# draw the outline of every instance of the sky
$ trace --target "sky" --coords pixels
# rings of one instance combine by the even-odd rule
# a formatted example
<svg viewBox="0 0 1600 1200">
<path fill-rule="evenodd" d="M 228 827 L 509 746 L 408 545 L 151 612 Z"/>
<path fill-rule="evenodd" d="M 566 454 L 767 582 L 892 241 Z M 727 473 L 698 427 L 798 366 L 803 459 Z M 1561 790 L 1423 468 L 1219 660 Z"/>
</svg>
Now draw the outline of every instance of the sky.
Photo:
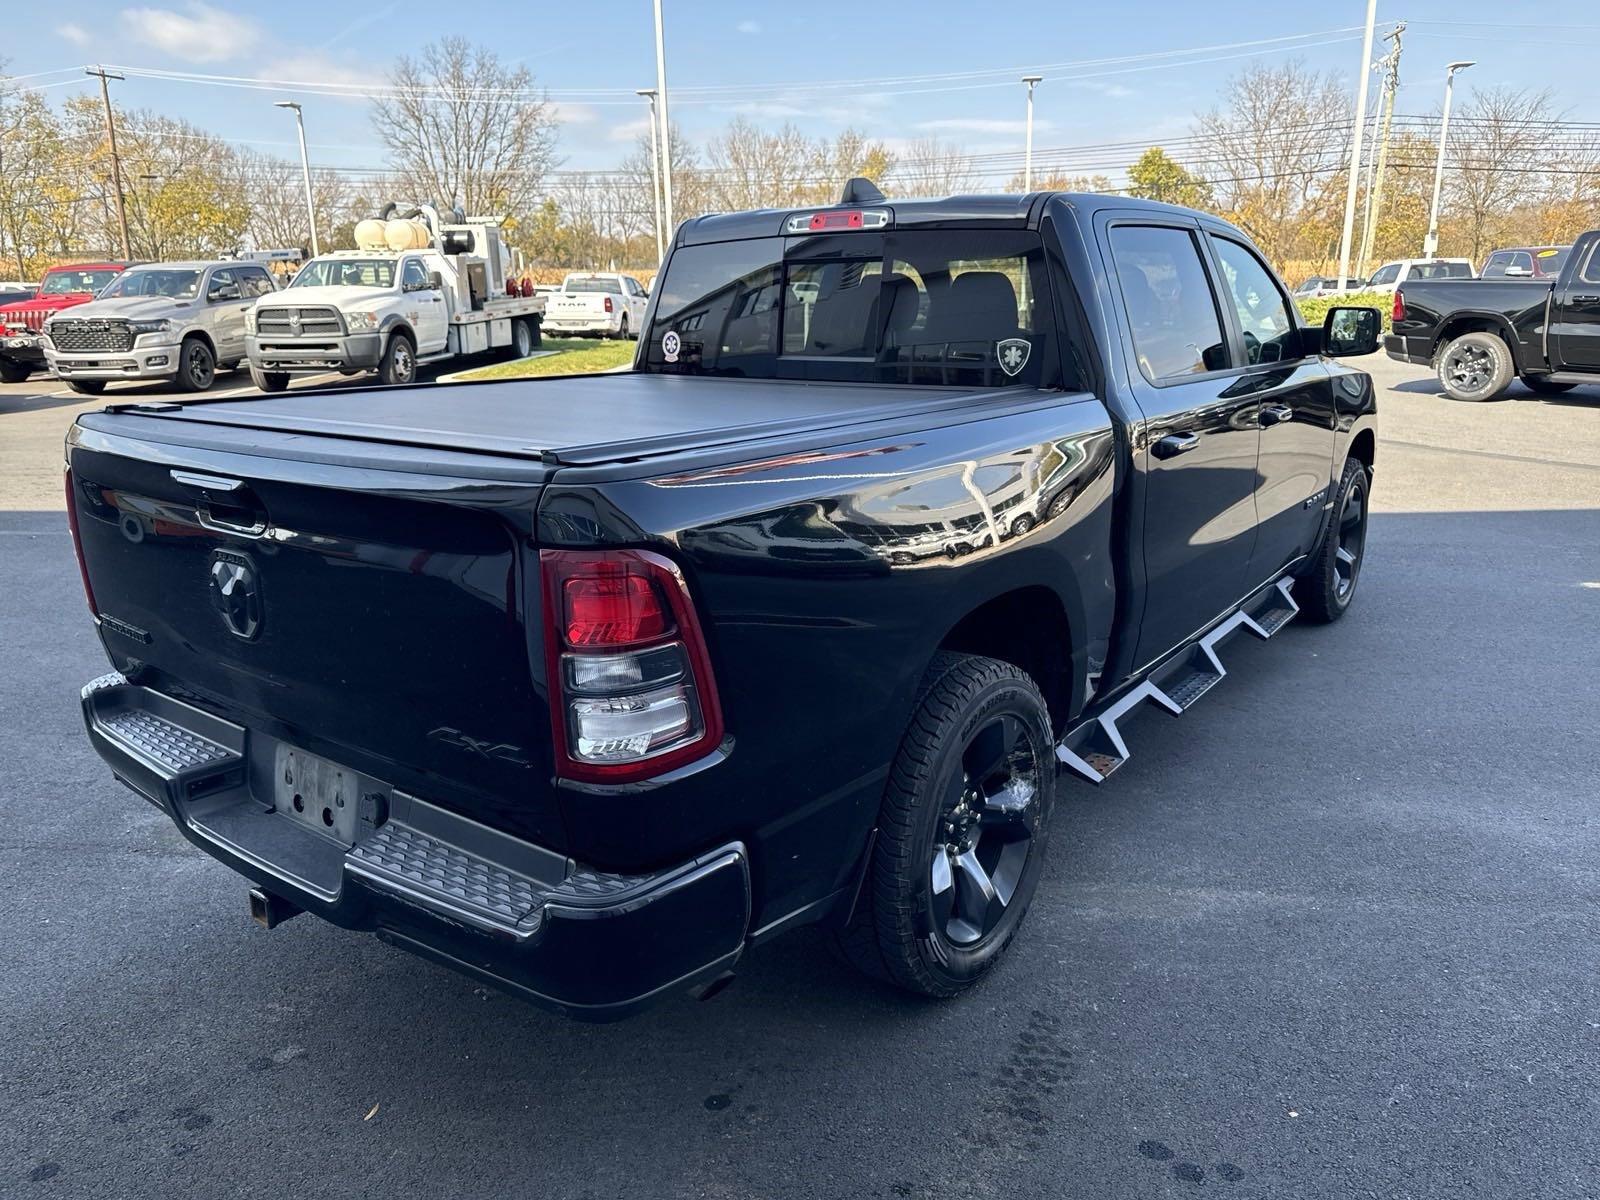
<svg viewBox="0 0 1600 1200">
<path fill-rule="evenodd" d="M 1035 94 L 1035 148 L 1042 161 L 1053 148 L 1155 143 L 1185 134 L 1195 113 L 1210 107 L 1227 79 L 1245 67 L 1297 58 L 1354 84 L 1361 51 L 1362 0 L 1264 7 L 1256 0 L 1065 2 L 1010 6 L 934 1 L 900 5 L 695 2 L 663 0 L 672 120 L 698 142 L 739 115 L 772 127 L 789 120 L 814 137 L 853 127 L 894 147 L 932 134 L 974 155 L 1021 155 L 1025 102 L 1022 74 L 1044 75 Z M 647 129 L 645 104 L 632 91 L 656 83 L 650 0 L 615 0 L 611 5 L 389 3 L 364 7 L 292 0 L 244 5 L 227 0 L 152 0 L 147 4 L 76 0 L 68 5 L 23 4 L 8 21 L 4 71 L 55 99 L 99 86 L 81 75 L 82 64 L 101 62 L 126 69 L 127 80 L 113 83 L 117 103 L 184 118 L 239 146 L 294 156 L 293 118 L 273 101 L 302 100 L 313 166 L 376 167 L 385 161 L 360 89 L 383 80 L 392 59 L 447 30 L 459 32 L 531 70 L 559 111 L 562 170 L 613 168 Z M 1534 0 L 1379 0 L 1379 26 L 1406 19 L 1399 113 L 1436 112 L 1448 61 L 1477 59 L 1459 86 L 1551 88 L 1556 107 L 1575 120 L 1600 120 L 1588 72 L 1600 47 L 1600 11 L 1584 24 L 1585 6 Z M 1119 151 L 1089 150 L 1076 156 L 1086 167 L 1115 158 Z M 217 77 L 204 83 L 159 78 L 164 71 Z M 996 157 L 995 168 L 1009 175 L 1016 163 Z"/>
</svg>

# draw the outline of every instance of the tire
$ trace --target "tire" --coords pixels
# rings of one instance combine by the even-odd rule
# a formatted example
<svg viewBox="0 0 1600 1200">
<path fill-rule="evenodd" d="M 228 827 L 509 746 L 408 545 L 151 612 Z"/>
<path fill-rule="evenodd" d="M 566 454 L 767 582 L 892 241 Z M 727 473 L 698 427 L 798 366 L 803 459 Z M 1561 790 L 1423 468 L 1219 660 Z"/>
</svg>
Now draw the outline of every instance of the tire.
<svg viewBox="0 0 1600 1200">
<path fill-rule="evenodd" d="M 615 340 L 628 340 L 630 336 L 629 327 L 629 322 L 627 313 L 623 313 L 620 318 L 618 329 L 615 335 Z"/>
<path fill-rule="evenodd" d="M 406 386 L 415 382 L 416 376 L 415 345 L 405 333 L 396 333 L 389 339 L 377 368 L 379 382 L 389 386 Z"/>
<path fill-rule="evenodd" d="M 1035 682 L 1017 667 L 993 659 L 940 652 L 925 675 L 910 724 L 891 768 L 865 878 L 850 923 L 835 935 L 840 954 L 868 975 L 928 997 L 952 997 L 972 986 L 998 962 L 1018 930 L 1038 884 L 1054 797 L 1055 769 L 1049 711 Z"/>
<path fill-rule="evenodd" d="M 0 383 L 20 383 L 26 381 L 32 373 L 31 366 L 8 359 L 0 358 Z"/>
<path fill-rule="evenodd" d="M 92 396 L 98 396 L 104 393 L 106 385 L 106 381 L 88 380 L 69 380 L 68 385 L 72 390 L 81 394 Z"/>
<path fill-rule="evenodd" d="M 504 357 L 515 360 L 528 357 L 537 346 L 537 338 L 532 325 L 523 319 L 514 319 L 511 324 L 511 343 L 505 348 Z"/>
<path fill-rule="evenodd" d="M 210 347 L 202 338 L 191 336 L 184 339 L 180 347 L 178 358 L 178 368 L 175 380 L 178 389 L 184 392 L 203 392 L 210 388 L 216 377 L 216 362 L 214 354 Z"/>
<path fill-rule="evenodd" d="M 1497 398 L 1504 393 L 1514 373 L 1515 365 L 1510 347 L 1499 334 L 1484 332 L 1469 332 L 1453 339 L 1442 348 L 1436 362 L 1436 373 L 1446 393 L 1458 401 L 1481 402 Z"/>
<path fill-rule="evenodd" d="M 1296 580 L 1294 595 L 1304 618 L 1315 623 L 1328 624 L 1342 617 L 1354 599 L 1363 561 L 1370 502 L 1370 473 L 1359 459 L 1349 458 L 1346 463 L 1336 494 L 1332 517 L 1305 573 Z"/>
<path fill-rule="evenodd" d="M 262 370 L 252 365 L 249 369 L 250 377 L 253 385 L 263 393 L 269 393 L 282 392 L 287 388 L 290 376 L 285 372 L 274 372 Z"/>
<path fill-rule="evenodd" d="M 1524 385 L 1537 394 L 1551 396 L 1565 394 L 1574 388 L 1576 384 L 1555 382 L 1539 376 L 1522 376 L 1521 381 Z"/>
</svg>

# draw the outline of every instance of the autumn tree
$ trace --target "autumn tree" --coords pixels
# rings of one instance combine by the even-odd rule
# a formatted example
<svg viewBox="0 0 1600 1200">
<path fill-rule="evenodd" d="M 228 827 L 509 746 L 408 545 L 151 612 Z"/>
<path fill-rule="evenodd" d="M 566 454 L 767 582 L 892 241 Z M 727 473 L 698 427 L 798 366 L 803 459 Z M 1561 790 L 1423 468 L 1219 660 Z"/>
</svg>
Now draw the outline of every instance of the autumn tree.
<svg viewBox="0 0 1600 1200">
<path fill-rule="evenodd" d="M 1162 147 L 1150 147 L 1128 171 L 1128 195 L 1193 208 L 1210 208 L 1214 202 L 1211 187 L 1173 158 Z"/>
<path fill-rule="evenodd" d="M 373 101 L 371 118 L 375 129 L 388 148 L 394 169 L 412 194 L 402 198 L 461 206 L 473 214 L 525 212 L 553 166 L 558 130 L 554 112 L 527 67 L 503 64 L 495 53 L 454 36 L 426 46 L 416 58 L 400 56 L 390 74 L 390 86 Z"/>
<path fill-rule="evenodd" d="M 1007 181 L 1003 190 L 1012 193 L 1020 193 L 1030 189 L 1034 191 L 1055 191 L 1100 194 L 1116 194 L 1119 190 L 1110 178 L 1102 174 L 1084 175 L 1073 175 L 1058 170 L 1043 174 L 1035 173 L 1031 181 L 1025 184 L 1023 172 L 1018 172 Z"/>
<path fill-rule="evenodd" d="M 19 91 L 0 77 L 0 251 L 15 267 L 19 278 L 32 278 L 38 273 L 36 259 L 47 252 L 53 239 L 53 224 L 74 207 L 70 188 L 59 174 L 66 156 L 59 119 L 37 92 Z"/>
</svg>

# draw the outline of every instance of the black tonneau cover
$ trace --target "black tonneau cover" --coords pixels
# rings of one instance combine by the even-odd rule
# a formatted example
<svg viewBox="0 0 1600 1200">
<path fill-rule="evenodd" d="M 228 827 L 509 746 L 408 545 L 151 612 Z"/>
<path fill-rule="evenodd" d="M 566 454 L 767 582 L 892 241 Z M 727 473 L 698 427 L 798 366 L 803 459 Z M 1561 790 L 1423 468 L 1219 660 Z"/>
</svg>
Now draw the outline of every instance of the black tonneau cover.
<svg viewBox="0 0 1600 1200">
<path fill-rule="evenodd" d="M 851 424 L 904 414 L 962 408 L 990 393 L 1017 398 L 1018 388 L 972 391 L 947 387 L 678 376 L 629 372 L 586 376 L 393 388 L 352 388 L 170 404 L 113 406 L 117 410 L 209 425 L 539 459 L 554 465 L 581 465 L 639 458 L 781 434 L 795 429 Z"/>
</svg>

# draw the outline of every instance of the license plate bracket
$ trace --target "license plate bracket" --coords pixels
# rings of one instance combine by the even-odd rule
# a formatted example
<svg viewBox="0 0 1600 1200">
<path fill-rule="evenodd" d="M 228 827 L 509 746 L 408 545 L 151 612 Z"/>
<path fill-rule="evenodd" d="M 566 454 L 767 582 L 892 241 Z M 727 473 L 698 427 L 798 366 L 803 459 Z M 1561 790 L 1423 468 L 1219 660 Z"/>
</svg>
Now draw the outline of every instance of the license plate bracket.
<svg viewBox="0 0 1600 1200">
<path fill-rule="evenodd" d="M 374 781 L 346 767 L 280 742 L 274 748 L 273 778 L 275 811 L 347 846 L 355 843 L 367 792 Z"/>
</svg>

